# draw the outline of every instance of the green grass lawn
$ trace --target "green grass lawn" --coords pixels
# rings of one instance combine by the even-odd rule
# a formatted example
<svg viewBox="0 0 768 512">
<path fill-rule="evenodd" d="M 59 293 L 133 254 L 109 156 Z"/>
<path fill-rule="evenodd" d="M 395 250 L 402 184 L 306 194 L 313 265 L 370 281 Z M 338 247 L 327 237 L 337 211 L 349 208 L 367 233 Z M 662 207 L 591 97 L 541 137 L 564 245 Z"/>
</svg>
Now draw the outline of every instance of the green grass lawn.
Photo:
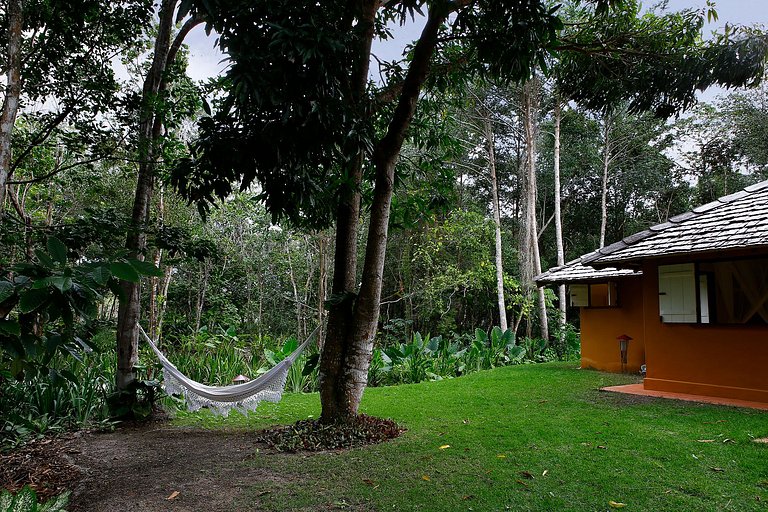
<svg viewBox="0 0 768 512">
<path fill-rule="evenodd" d="M 751 442 L 751 437 L 768 437 L 768 413 L 758 411 L 598 392 L 600 387 L 638 381 L 633 377 L 576 369 L 573 362 L 501 368 L 447 381 L 367 389 L 361 409 L 366 414 L 392 418 L 409 430 L 400 439 L 380 445 L 343 452 L 305 455 L 259 454 L 248 463 L 272 469 L 284 477 L 275 481 L 255 482 L 248 495 L 264 510 L 358 510 L 485 511 L 506 510 L 573 511 L 611 510 L 610 501 L 626 504 L 625 510 L 661 511 L 768 510 L 768 445 Z M 319 398 L 315 395 L 287 395 L 281 404 L 264 406 L 247 418 L 234 413 L 228 420 L 204 414 L 179 414 L 175 423 L 213 428 L 258 428 L 277 423 L 290 423 L 319 413 Z"/>
</svg>

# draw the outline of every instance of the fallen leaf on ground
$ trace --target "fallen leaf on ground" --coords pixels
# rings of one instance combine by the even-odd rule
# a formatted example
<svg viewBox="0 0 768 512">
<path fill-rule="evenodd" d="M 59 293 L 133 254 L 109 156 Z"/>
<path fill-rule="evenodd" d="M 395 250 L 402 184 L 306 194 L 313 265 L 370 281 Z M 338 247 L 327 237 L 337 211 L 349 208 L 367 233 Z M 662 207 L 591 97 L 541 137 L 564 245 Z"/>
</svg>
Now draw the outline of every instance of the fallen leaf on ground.
<svg viewBox="0 0 768 512">
<path fill-rule="evenodd" d="M 534 475 L 528 471 L 522 471 L 521 470 L 520 475 L 528 479 L 534 479 Z"/>
<path fill-rule="evenodd" d="M 179 496 L 180 492 L 178 491 L 174 491 L 165 499 L 169 501 L 173 500 Z"/>
<path fill-rule="evenodd" d="M 624 503 L 617 502 L 613 501 L 609 501 L 608 503 L 611 508 L 622 508 L 626 507 L 626 504 Z"/>
<path fill-rule="evenodd" d="M 607 449 L 607 446 L 602 445 L 598 445 L 597 448 L 600 449 Z"/>
<path fill-rule="evenodd" d="M 423 475 L 422 478 L 422 480 L 427 481 L 431 481 L 431 478 L 427 475 Z"/>
<path fill-rule="evenodd" d="M 475 497 L 473 496 L 475 495 L 464 495 L 463 497 L 462 495 L 462 500 L 469 500 Z"/>
<path fill-rule="evenodd" d="M 265 490 L 258 493 L 258 495 L 259 497 L 264 496 L 268 494 L 272 494 L 270 493 L 273 491 Z"/>
<path fill-rule="evenodd" d="M 723 468 L 715 467 L 710 467 L 711 470 L 715 472 L 724 472 L 725 470 Z"/>
<path fill-rule="evenodd" d="M 697 440 L 697 442 L 702 443 L 711 443 L 716 441 L 713 439 L 699 439 L 701 440 Z"/>
<path fill-rule="evenodd" d="M 546 476 L 548 474 L 548 470 L 544 470 L 542 473 L 542 476 Z"/>
<path fill-rule="evenodd" d="M 451 446 L 447 444 L 443 445 L 439 447 L 440 450 L 444 450 L 450 448 Z"/>
<path fill-rule="evenodd" d="M 528 484 L 519 479 L 516 479 L 516 483 L 523 485 L 524 487 L 528 487 Z"/>
<path fill-rule="evenodd" d="M 498 458 L 506 458 L 506 455 L 502 454 L 498 454 L 497 457 Z"/>
</svg>

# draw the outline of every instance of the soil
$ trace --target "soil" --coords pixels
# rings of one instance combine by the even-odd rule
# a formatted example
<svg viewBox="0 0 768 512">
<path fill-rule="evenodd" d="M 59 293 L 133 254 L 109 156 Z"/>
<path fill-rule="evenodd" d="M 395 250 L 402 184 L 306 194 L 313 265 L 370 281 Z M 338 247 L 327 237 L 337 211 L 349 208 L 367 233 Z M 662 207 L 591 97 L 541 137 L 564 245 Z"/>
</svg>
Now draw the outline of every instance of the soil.
<svg viewBox="0 0 768 512">
<path fill-rule="evenodd" d="M 256 440 L 256 433 L 211 431 L 177 428 L 165 423 L 154 423 L 148 425 L 124 428 L 110 433 L 82 433 L 53 440 L 31 443 L 22 449 L 0 456 L 0 486 L 15 490 L 28 483 L 43 497 L 55 495 L 65 489 L 73 490 L 68 509 L 72 512 L 109 512 L 131 510 L 146 512 L 163 511 L 188 512 L 245 510 L 260 511 L 258 493 L 252 490 L 261 481 L 285 481 L 285 476 L 247 464 L 248 458 L 265 446 Z"/>
<path fill-rule="evenodd" d="M 0 454 L 0 487 L 15 491 L 27 484 L 36 490 L 41 502 L 68 489 L 72 492 L 68 509 L 72 512 L 110 512 L 127 510 L 189 512 L 260 511 L 260 500 L 269 499 L 270 490 L 259 491 L 260 482 L 268 485 L 296 478 L 247 462 L 250 458 L 280 451 L 332 451 L 381 442 L 399 436 L 403 431 L 393 421 L 360 415 L 355 423 L 327 426 L 315 421 L 303 421 L 291 426 L 251 432 L 194 429 L 174 427 L 166 420 L 125 426 L 111 433 L 81 432 L 57 438 L 37 441 L 6 454 Z"/>
</svg>

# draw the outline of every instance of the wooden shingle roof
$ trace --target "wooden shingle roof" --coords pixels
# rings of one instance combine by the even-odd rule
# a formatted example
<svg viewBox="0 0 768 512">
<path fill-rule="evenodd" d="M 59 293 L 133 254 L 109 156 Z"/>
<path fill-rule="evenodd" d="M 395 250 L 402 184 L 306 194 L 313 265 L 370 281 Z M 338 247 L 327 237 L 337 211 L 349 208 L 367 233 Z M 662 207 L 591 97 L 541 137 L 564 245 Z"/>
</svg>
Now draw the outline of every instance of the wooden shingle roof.
<svg viewBox="0 0 768 512">
<path fill-rule="evenodd" d="M 625 238 L 621 241 L 599 249 L 580 258 L 580 264 L 600 267 L 607 266 L 621 266 L 630 262 L 653 257 L 762 246 L 768 247 L 768 180 L 748 187 L 738 192 L 723 197 L 685 213 L 672 217 L 667 221 Z"/>
<path fill-rule="evenodd" d="M 643 272 L 626 269 L 607 268 L 598 269 L 582 264 L 580 259 L 575 259 L 561 266 L 554 267 L 534 278 L 535 282 L 541 286 L 552 284 L 603 281 L 615 278 L 622 277 L 640 276 Z"/>
</svg>

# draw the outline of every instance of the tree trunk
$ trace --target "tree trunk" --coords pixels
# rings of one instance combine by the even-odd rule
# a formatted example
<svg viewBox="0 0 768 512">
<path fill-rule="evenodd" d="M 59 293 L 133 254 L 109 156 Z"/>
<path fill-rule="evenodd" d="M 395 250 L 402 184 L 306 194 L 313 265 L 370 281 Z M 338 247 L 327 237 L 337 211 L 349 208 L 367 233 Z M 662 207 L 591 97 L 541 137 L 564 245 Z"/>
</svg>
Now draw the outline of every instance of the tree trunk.
<svg viewBox="0 0 768 512">
<path fill-rule="evenodd" d="M 611 136 L 612 120 L 611 115 L 607 109 L 604 115 L 603 129 L 604 133 L 603 162 L 602 184 L 601 193 L 601 222 L 599 247 L 604 247 L 605 243 L 607 223 L 607 201 L 608 179 L 609 168 L 612 156 L 611 153 Z"/>
<path fill-rule="evenodd" d="M 6 60 L 7 69 L 6 78 L 5 95 L 0 116 L 0 217 L 4 216 L 6 190 L 11 170 L 12 144 L 12 134 L 18 112 L 21 90 L 21 64 L 22 42 L 23 12 L 23 0 L 7 0 L 7 36 L 8 40 Z"/>
<path fill-rule="evenodd" d="M 162 330 L 164 318 L 168 303 L 167 298 L 168 292 L 172 278 L 173 272 L 173 266 L 170 265 L 165 267 L 164 275 L 162 279 L 158 299 L 158 303 L 157 322 L 155 339 L 159 345 L 162 334 Z"/>
<path fill-rule="evenodd" d="M 352 322 L 341 325 L 345 331 L 337 330 L 339 326 L 330 323 L 343 309 L 332 309 L 329 319 L 329 330 L 323 354 L 324 360 L 327 353 L 337 356 L 338 370 L 333 381 L 324 380 L 321 384 L 322 418 L 326 421 L 345 421 L 355 417 L 367 382 L 367 375 L 378 321 L 382 281 L 388 231 L 388 225 L 394 182 L 394 171 L 406 133 L 415 112 L 419 94 L 429 68 L 430 59 L 436 45 L 438 31 L 448 13 L 431 11 L 421 35 L 413 51 L 413 57 L 404 81 L 401 94 L 385 135 L 376 147 L 373 158 L 375 169 L 375 183 L 362 280 L 360 291 L 352 308 Z M 366 5 L 368 17 L 361 17 L 360 23 L 369 24 L 372 31 L 376 4 Z M 340 262 L 336 260 L 336 269 L 348 274 L 352 261 Z M 370 39 L 367 39 L 367 52 L 359 56 L 365 59 L 365 64 L 360 66 L 367 69 L 370 52 Z"/>
<path fill-rule="evenodd" d="M 328 276 L 327 260 L 328 240 L 325 232 L 320 232 L 318 238 L 318 261 L 319 270 L 317 300 L 317 321 L 320 326 L 317 336 L 317 343 L 319 350 L 322 350 L 324 344 L 325 334 L 323 324 L 325 317 L 325 305 Z"/>
<path fill-rule="evenodd" d="M 553 158 L 554 176 L 554 206 L 555 228 L 557 252 L 557 265 L 561 266 L 565 264 L 561 208 L 560 142 L 561 108 L 562 107 L 560 98 L 557 94 L 555 98 L 554 114 L 554 154 Z M 567 320 L 566 315 L 566 291 L 564 283 L 558 286 L 558 303 L 560 314 L 558 321 L 559 325 L 558 342 L 559 345 L 558 350 L 563 349 L 564 339 L 564 331 Z"/>
<path fill-rule="evenodd" d="M 499 314 L 499 324 L 502 331 L 508 330 L 507 316 L 504 292 L 503 262 L 499 196 L 496 169 L 494 139 L 494 135 L 489 112 L 488 115 L 483 115 L 484 128 L 487 145 L 492 197 L 492 203 L 495 231 L 495 258 L 497 289 L 497 299 Z"/>
<path fill-rule="evenodd" d="M 149 335 L 153 340 L 157 340 L 159 336 L 159 316 L 160 302 L 159 291 L 164 277 L 156 277 L 154 276 L 150 278 L 149 310 L 149 320 L 148 331 Z M 158 200 L 157 217 L 158 225 L 162 227 L 164 220 L 164 191 L 161 185 Z M 162 249 L 158 248 L 154 251 L 153 262 L 155 267 L 160 268 L 163 255 Z"/>
<path fill-rule="evenodd" d="M 529 291 L 536 287 L 533 278 L 541 272 L 541 267 L 538 243 L 538 232 L 536 216 L 537 188 L 536 159 L 538 128 L 536 118 L 538 107 L 539 80 L 534 76 L 523 86 L 523 117 L 526 147 L 525 176 L 524 188 L 525 192 L 525 218 L 523 238 L 525 242 L 523 249 L 525 253 L 520 256 L 525 258 L 525 266 L 521 264 L 523 272 L 523 284 Z M 549 333 L 545 297 L 543 288 L 537 287 L 540 328 L 540 334 L 543 339 L 549 339 Z"/>
<path fill-rule="evenodd" d="M 201 326 L 201 320 L 202 312 L 204 308 L 205 300 L 209 278 L 210 270 L 208 259 L 201 263 L 201 270 L 200 289 L 198 290 L 196 307 L 195 312 L 195 333 L 199 333 Z"/>
<path fill-rule="evenodd" d="M 360 210 L 362 174 L 364 155 L 362 148 L 357 148 L 357 153 L 347 167 L 348 184 L 342 186 L 337 214 L 334 260 L 334 269 L 331 293 L 332 304 L 329 309 L 327 330 L 322 351 L 319 369 L 319 381 L 322 410 L 322 420 L 326 422 L 344 421 L 350 418 L 349 407 L 344 390 L 344 367 L 351 334 L 351 322 L 356 290 L 358 226 Z M 350 2 L 350 8 L 354 10 L 360 42 L 351 76 L 350 106 L 362 114 L 367 86 L 371 47 L 374 34 L 377 0 L 365 0 L 358 2 Z"/>
<path fill-rule="evenodd" d="M 293 268 L 292 260 L 290 252 L 290 239 L 285 246 L 285 252 L 289 273 L 289 279 L 292 286 L 295 308 L 297 325 L 296 330 L 297 335 L 300 339 L 302 331 L 302 317 L 303 313 L 302 306 L 302 302 L 300 298 Z"/>
<path fill-rule="evenodd" d="M 160 15 L 152 62 L 148 75 L 143 84 L 138 143 L 139 163 L 137 183 L 131 217 L 131 225 L 126 242 L 126 247 L 129 257 L 143 260 L 146 247 L 146 229 L 154 184 L 155 164 L 155 146 L 161 135 L 163 124 L 161 112 L 157 112 L 158 96 L 165 85 L 164 73 L 169 62 L 173 62 L 184 38 L 201 20 L 195 19 L 187 20 L 171 45 L 174 15 L 177 0 L 163 0 L 160 9 Z M 140 317 L 140 282 L 121 281 L 122 294 L 118 313 L 117 338 L 117 363 L 116 382 L 119 390 L 125 390 L 136 380 L 135 365 L 138 359 L 138 335 L 136 325 Z"/>
</svg>

